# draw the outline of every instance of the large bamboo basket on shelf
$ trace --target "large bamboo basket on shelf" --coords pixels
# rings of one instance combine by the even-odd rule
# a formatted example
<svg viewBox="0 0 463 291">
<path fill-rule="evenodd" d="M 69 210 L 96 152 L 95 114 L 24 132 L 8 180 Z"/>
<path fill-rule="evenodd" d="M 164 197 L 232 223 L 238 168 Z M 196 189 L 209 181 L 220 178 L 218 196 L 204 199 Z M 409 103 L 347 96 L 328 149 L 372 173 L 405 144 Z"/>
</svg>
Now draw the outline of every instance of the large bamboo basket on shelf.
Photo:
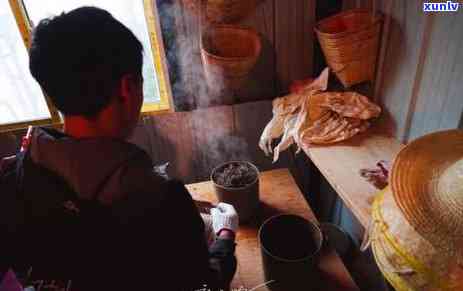
<svg viewBox="0 0 463 291">
<path fill-rule="evenodd" d="M 257 32 L 253 29 L 239 26 L 229 25 L 217 25 L 205 30 L 201 38 L 201 53 L 206 80 L 210 88 L 222 86 L 225 91 L 233 91 L 241 88 L 248 78 L 250 72 L 255 65 L 261 53 L 261 40 Z"/>
<path fill-rule="evenodd" d="M 377 56 L 379 49 L 379 44 L 382 20 L 382 16 L 378 14 L 373 15 L 370 11 L 363 9 L 353 9 L 335 15 L 325 19 L 316 24 L 315 29 L 317 36 L 329 67 L 331 68 L 346 89 L 353 85 L 366 81 L 370 81 L 374 80 Z"/>
<path fill-rule="evenodd" d="M 388 187 L 377 196 L 373 205 L 372 215 L 373 219 L 373 225 L 370 230 L 370 235 L 372 243 L 372 249 L 378 266 L 386 278 L 397 291 L 405 290 L 463 290 L 463 269 L 457 264 L 457 260 L 450 255 L 439 251 L 431 245 L 428 241 L 418 234 L 405 218 L 396 203 L 389 187 Z"/>
</svg>

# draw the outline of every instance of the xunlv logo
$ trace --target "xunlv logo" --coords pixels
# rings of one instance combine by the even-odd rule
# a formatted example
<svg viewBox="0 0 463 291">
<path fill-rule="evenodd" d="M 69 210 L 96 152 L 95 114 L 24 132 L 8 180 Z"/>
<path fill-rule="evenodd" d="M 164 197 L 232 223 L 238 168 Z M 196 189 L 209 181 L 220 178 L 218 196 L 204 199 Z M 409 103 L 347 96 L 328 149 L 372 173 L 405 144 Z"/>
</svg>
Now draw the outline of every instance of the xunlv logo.
<svg viewBox="0 0 463 291">
<path fill-rule="evenodd" d="M 451 1 L 446 1 L 448 2 L 427 2 L 423 3 L 423 11 L 426 12 L 454 12 L 458 11 L 460 4 L 456 2 L 455 3 Z"/>
</svg>

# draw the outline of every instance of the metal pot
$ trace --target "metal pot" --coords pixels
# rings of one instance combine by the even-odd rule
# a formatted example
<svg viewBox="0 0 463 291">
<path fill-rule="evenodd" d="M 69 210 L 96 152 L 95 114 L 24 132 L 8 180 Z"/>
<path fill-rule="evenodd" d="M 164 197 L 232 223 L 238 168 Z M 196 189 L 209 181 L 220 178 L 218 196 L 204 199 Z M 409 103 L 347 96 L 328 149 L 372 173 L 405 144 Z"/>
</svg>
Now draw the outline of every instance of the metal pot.
<svg viewBox="0 0 463 291">
<path fill-rule="evenodd" d="M 228 203 L 234 206 L 238 213 L 239 217 L 240 223 L 246 223 L 256 214 L 259 204 L 259 170 L 254 164 L 244 161 L 229 161 L 218 166 L 211 172 L 211 180 L 213 183 L 215 191 L 219 201 L 222 202 Z M 256 179 L 251 183 L 243 187 L 238 188 L 228 187 L 218 184 L 214 179 L 216 172 L 222 169 L 232 163 L 245 163 L 256 172 Z"/>
</svg>

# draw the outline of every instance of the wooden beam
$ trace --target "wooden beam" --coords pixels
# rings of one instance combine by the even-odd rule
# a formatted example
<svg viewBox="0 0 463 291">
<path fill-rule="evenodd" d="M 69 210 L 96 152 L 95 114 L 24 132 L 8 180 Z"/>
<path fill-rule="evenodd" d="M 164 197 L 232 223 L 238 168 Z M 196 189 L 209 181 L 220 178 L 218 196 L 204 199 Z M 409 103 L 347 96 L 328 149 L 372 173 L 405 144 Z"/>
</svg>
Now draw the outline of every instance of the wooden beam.
<svg viewBox="0 0 463 291">
<path fill-rule="evenodd" d="M 302 8 L 303 16 L 303 20 L 302 24 L 303 28 L 303 46 L 304 48 L 302 52 L 302 67 L 301 78 L 313 77 L 313 73 L 314 43 L 316 40 L 314 29 L 316 22 L 316 5 L 317 1 L 309 0 L 304 0 Z"/>
<path fill-rule="evenodd" d="M 378 13 L 382 13 L 384 19 L 381 33 L 381 44 L 378 57 L 377 65 L 376 78 L 375 76 L 374 86 L 373 101 L 378 101 L 384 72 L 384 67 L 386 60 L 386 54 L 389 40 L 391 21 L 392 21 L 391 17 L 393 2 L 395 0 L 387 0 L 385 1 L 381 1 L 381 5 L 377 6 L 379 10 Z"/>
<path fill-rule="evenodd" d="M 407 142 L 409 138 L 413 120 L 414 114 L 416 110 L 416 105 L 419 92 L 422 84 L 423 74 L 423 70 L 425 63 L 425 61 L 428 56 L 428 49 L 432 32 L 433 19 L 433 15 L 429 14 L 425 20 L 425 25 L 422 42 L 421 44 L 417 66 L 410 99 L 408 106 L 408 110 L 405 117 L 405 122 L 403 132 L 403 134 L 400 138 L 401 141 Z"/>
</svg>

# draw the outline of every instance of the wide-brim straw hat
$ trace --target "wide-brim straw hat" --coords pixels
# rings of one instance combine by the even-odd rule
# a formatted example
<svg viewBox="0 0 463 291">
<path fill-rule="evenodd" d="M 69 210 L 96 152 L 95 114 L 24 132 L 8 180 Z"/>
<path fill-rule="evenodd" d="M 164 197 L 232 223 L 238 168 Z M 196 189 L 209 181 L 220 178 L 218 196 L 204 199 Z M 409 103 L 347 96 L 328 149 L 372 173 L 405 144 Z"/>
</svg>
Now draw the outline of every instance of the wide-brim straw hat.
<svg viewBox="0 0 463 291">
<path fill-rule="evenodd" d="M 425 239 L 417 233 L 413 227 L 407 221 L 398 207 L 389 186 L 377 195 L 372 208 L 373 225 L 370 230 L 371 245 L 375 259 L 380 270 L 394 288 L 399 291 L 404 290 L 463 290 L 455 287 L 460 285 L 463 278 L 463 270 L 452 268 L 456 265 L 455 258 L 448 256 L 444 256 Z"/>
<path fill-rule="evenodd" d="M 449 130 L 429 134 L 415 140 L 401 150 L 396 158 L 391 172 L 390 183 L 394 198 L 403 215 L 414 229 L 444 255 L 456 256 L 459 264 L 463 263 L 463 130 Z"/>
</svg>

